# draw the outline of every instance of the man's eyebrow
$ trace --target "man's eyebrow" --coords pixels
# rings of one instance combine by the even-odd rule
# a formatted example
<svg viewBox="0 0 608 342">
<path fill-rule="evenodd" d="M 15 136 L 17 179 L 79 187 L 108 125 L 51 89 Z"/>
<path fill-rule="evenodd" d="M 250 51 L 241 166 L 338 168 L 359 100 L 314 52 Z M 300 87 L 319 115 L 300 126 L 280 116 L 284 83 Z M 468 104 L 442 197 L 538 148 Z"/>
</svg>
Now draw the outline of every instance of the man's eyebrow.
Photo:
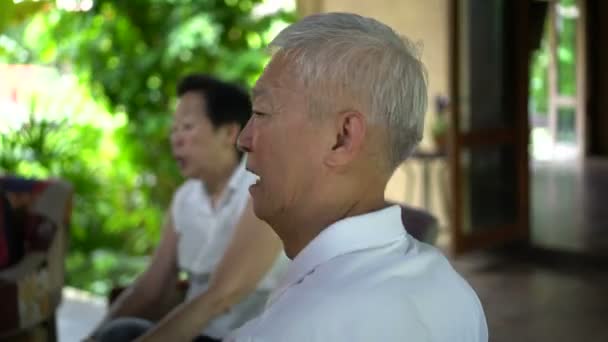
<svg viewBox="0 0 608 342">
<path fill-rule="evenodd" d="M 252 105 L 256 106 L 261 105 L 269 110 L 273 109 L 275 104 L 271 95 L 271 93 L 268 88 L 254 87 L 251 91 Z"/>
</svg>

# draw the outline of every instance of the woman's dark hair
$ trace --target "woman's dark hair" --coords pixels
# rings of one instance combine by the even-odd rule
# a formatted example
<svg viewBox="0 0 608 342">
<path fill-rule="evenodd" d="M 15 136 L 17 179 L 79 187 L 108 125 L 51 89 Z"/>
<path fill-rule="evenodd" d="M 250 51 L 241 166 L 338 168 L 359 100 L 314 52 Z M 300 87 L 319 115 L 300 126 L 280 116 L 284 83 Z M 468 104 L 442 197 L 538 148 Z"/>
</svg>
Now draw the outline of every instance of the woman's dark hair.
<svg viewBox="0 0 608 342">
<path fill-rule="evenodd" d="M 189 92 L 195 92 L 204 97 L 206 105 L 206 111 L 210 120 L 214 127 L 219 127 L 225 124 L 237 123 L 241 129 L 245 126 L 251 114 L 251 102 L 247 92 L 237 85 L 225 82 L 204 74 L 190 74 L 183 78 L 179 83 L 177 87 L 177 95 L 180 97 Z"/>
</svg>

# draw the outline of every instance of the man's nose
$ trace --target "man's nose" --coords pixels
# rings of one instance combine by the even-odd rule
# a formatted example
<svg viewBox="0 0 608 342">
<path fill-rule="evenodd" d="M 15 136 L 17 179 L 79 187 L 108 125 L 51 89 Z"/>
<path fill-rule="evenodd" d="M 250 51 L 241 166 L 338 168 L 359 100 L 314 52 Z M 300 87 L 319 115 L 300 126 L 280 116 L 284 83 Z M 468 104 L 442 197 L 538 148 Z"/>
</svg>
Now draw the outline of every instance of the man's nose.
<svg viewBox="0 0 608 342">
<path fill-rule="evenodd" d="M 237 140 L 237 147 L 241 152 L 248 153 L 252 151 L 252 133 L 251 124 L 252 120 L 250 119 L 240 133 Z"/>
</svg>

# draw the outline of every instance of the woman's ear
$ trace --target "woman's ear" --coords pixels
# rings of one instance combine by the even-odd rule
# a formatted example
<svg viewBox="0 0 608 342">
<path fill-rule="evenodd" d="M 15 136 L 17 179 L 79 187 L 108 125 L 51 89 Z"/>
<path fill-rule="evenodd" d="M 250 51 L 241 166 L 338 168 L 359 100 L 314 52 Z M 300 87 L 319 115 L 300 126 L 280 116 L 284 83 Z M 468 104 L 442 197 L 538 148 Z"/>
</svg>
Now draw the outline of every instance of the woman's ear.
<svg viewBox="0 0 608 342">
<path fill-rule="evenodd" d="M 227 123 L 229 124 L 225 124 L 220 127 L 220 133 L 222 136 L 225 143 L 232 146 L 236 146 L 237 139 L 239 134 L 241 130 L 241 127 L 236 123 Z"/>
<path fill-rule="evenodd" d="M 345 165 L 356 158 L 361 152 L 367 131 L 367 124 L 365 116 L 361 113 L 357 111 L 346 111 L 338 114 L 336 118 L 334 131 L 335 137 L 333 141 L 333 145 L 325 160 L 326 164 L 331 167 L 336 167 Z"/>
</svg>

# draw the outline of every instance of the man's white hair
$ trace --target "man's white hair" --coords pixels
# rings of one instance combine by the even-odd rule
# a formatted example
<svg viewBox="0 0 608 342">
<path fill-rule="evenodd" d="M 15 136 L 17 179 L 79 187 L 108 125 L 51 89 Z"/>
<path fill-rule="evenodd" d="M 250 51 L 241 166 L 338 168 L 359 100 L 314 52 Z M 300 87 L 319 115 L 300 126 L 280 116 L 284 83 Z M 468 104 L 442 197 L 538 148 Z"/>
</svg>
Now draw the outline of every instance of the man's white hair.
<svg viewBox="0 0 608 342">
<path fill-rule="evenodd" d="M 327 13 L 308 16 L 284 29 L 269 45 L 270 51 L 275 54 L 288 55 L 308 92 L 311 114 L 322 115 L 332 110 L 359 110 L 368 112 L 370 122 L 385 125 L 388 129 L 387 145 L 390 166 L 394 168 L 407 158 L 422 138 L 425 114 L 427 105 L 427 90 L 426 71 L 419 58 L 416 47 L 406 37 L 401 37 L 389 27 L 373 19 L 349 13 Z M 347 109 L 343 106 L 356 106 Z"/>
</svg>

